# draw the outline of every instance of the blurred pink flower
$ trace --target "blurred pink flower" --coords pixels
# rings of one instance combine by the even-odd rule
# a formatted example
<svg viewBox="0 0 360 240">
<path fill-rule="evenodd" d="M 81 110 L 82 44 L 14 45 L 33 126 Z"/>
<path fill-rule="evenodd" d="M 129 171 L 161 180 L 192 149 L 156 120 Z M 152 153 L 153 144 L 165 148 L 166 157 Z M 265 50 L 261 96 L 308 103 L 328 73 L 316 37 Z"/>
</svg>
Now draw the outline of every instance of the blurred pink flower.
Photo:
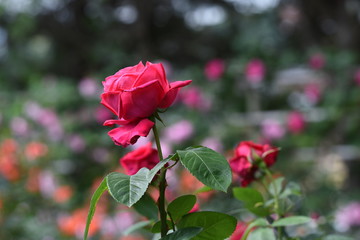
<svg viewBox="0 0 360 240">
<path fill-rule="evenodd" d="M 287 126 L 289 131 L 294 134 L 297 134 L 302 133 L 305 127 L 305 120 L 304 115 L 300 112 L 294 111 L 290 113 L 289 114 L 287 118 Z"/>
<path fill-rule="evenodd" d="M 360 86 L 360 69 L 357 69 L 355 73 L 354 74 L 354 80 L 357 85 Z"/>
<path fill-rule="evenodd" d="M 169 142 L 175 144 L 179 144 L 185 141 L 190 138 L 193 133 L 194 130 L 193 125 L 190 121 L 184 120 L 182 120 L 178 122 L 167 127 L 164 131 L 163 137 L 164 141 L 165 142 Z"/>
<path fill-rule="evenodd" d="M 104 163 L 108 161 L 109 153 L 107 149 L 105 148 L 97 147 L 99 148 L 95 148 L 92 153 L 92 156 L 94 160 L 95 161 L 99 163 Z"/>
<path fill-rule="evenodd" d="M 28 135 L 29 131 L 28 123 L 24 118 L 18 117 L 14 117 L 11 122 L 10 127 L 11 125 L 11 129 L 14 134 L 15 135 L 20 136 L 24 136 Z"/>
<path fill-rule="evenodd" d="M 211 108 L 212 103 L 211 103 L 210 99 L 205 98 L 205 97 L 202 92 L 199 88 L 193 86 L 183 90 L 180 94 L 181 99 L 184 104 L 190 108 L 196 109 L 199 110 L 206 112 L 207 111 Z"/>
<path fill-rule="evenodd" d="M 114 219 L 116 224 L 117 230 L 120 232 L 122 232 L 129 227 L 134 224 L 134 217 L 132 213 L 131 212 L 123 211 L 125 212 L 121 212 L 117 213 Z"/>
<path fill-rule="evenodd" d="M 48 170 L 45 170 L 41 172 L 39 176 L 39 183 L 40 191 L 44 197 L 51 198 L 57 188 L 57 186 L 55 178 L 52 172 Z"/>
<path fill-rule="evenodd" d="M 24 111 L 27 116 L 31 119 L 36 122 L 38 122 L 40 117 L 43 110 L 41 106 L 37 103 L 32 101 L 29 101 L 25 103 L 24 107 Z"/>
<path fill-rule="evenodd" d="M 360 202 L 353 202 L 341 208 L 336 212 L 334 226 L 336 230 L 343 232 L 348 231 L 351 227 L 360 226 Z"/>
<path fill-rule="evenodd" d="M 309 64 L 311 68 L 316 69 L 322 69 L 324 66 L 326 62 L 325 57 L 324 55 L 320 53 L 315 53 L 317 54 L 312 55 L 309 60 Z"/>
<path fill-rule="evenodd" d="M 98 97 L 100 90 L 101 92 L 101 87 L 98 83 L 98 82 L 91 78 L 86 77 L 88 78 L 83 78 L 78 85 L 78 88 L 80 95 L 86 98 L 93 97 Z"/>
<path fill-rule="evenodd" d="M 265 76 L 266 70 L 265 66 L 262 60 L 258 59 L 253 59 L 246 65 L 245 72 L 245 76 L 248 81 L 253 84 L 257 84 L 261 82 Z"/>
<path fill-rule="evenodd" d="M 220 59 L 213 59 L 206 63 L 204 70 L 204 73 L 208 80 L 213 81 L 215 81 L 222 77 L 223 74 L 225 69 L 225 65 L 224 60 Z"/>
<path fill-rule="evenodd" d="M 72 135 L 68 137 L 66 141 L 71 150 L 73 150 L 75 152 L 82 152 L 85 148 L 85 142 L 83 138 L 79 135 Z"/>
<path fill-rule="evenodd" d="M 96 108 L 95 113 L 95 117 L 97 122 L 102 124 L 103 123 L 108 119 L 110 119 L 112 117 L 112 113 L 110 111 L 109 112 L 107 108 L 102 105 L 100 105 L 100 106 Z"/>
<path fill-rule="evenodd" d="M 267 119 L 263 121 L 261 125 L 262 125 L 262 134 L 266 139 L 271 140 L 277 140 L 282 138 L 285 134 L 285 130 L 281 123 L 278 121 L 274 119 Z"/>
<path fill-rule="evenodd" d="M 306 96 L 310 103 L 314 104 L 318 103 L 321 97 L 321 90 L 318 84 L 311 83 L 311 84 L 306 85 L 304 91 L 305 96 Z"/>
<path fill-rule="evenodd" d="M 223 150 L 223 146 L 219 139 L 214 137 L 207 137 L 209 138 L 205 138 L 200 145 L 207 147 L 213 150 L 218 152 L 222 152 Z"/>
</svg>

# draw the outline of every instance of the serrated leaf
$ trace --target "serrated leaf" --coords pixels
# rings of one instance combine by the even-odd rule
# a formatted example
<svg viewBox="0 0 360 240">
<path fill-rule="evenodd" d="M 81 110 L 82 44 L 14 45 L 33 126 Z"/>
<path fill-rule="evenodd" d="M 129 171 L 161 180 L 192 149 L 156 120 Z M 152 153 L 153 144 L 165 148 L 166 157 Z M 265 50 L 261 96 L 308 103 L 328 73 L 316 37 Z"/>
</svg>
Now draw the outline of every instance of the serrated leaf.
<svg viewBox="0 0 360 240">
<path fill-rule="evenodd" d="M 96 209 L 96 205 L 101 196 L 107 189 L 107 185 L 106 178 L 104 178 L 97 189 L 96 190 L 93 195 L 90 202 L 90 206 L 88 214 L 87 219 L 86 225 L 84 233 L 84 240 L 86 240 L 88 235 L 89 228 Z"/>
<path fill-rule="evenodd" d="M 110 174 L 106 177 L 107 183 L 108 188 L 111 195 L 116 201 L 126 205 L 126 206 L 130 207 L 138 201 L 143 196 L 147 189 L 149 184 L 157 173 L 169 160 L 171 159 L 167 158 L 157 164 L 154 168 L 150 170 L 146 168 L 141 168 L 136 174 L 132 175 L 127 175 L 120 173 L 115 172 Z"/>
<path fill-rule="evenodd" d="M 149 219 L 157 221 L 158 219 L 158 209 L 156 204 L 154 200 L 149 195 L 145 193 L 138 202 L 136 202 L 133 206 L 136 211 Z"/>
<path fill-rule="evenodd" d="M 124 230 L 123 233 L 124 235 L 128 235 L 134 232 L 147 226 L 153 222 L 151 221 L 140 221 L 142 222 L 138 222 Z"/>
<path fill-rule="evenodd" d="M 276 240 L 275 234 L 273 229 L 269 228 L 258 228 L 249 234 L 247 240 Z"/>
<path fill-rule="evenodd" d="M 151 231 L 153 233 L 160 233 L 161 231 L 161 221 L 158 221 L 152 226 Z M 172 229 L 173 228 L 172 225 L 171 221 L 167 220 L 167 225 L 169 229 Z"/>
<path fill-rule="evenodd" d="M 107 177 L 107 183 L 109 191 L 111 195 L 116 201 L 126 205 L 126 206 L 130 207 L 138 201 L 143 195 L 147 189 L 149 184 L 148 177 L 150 171 L 146 168 L 141 168 L 136 174 L 131 176 L 120 173 L 110 173 Z"/>
<path fill-rule="evenodd" d="M 193 175 L 200 181 L 204 184 L 214 189 L 226 192 L 232 180 L 231 170 L 229 165 L 226 159 L 220 154 L 208 148 L 204 147 L 197 147 L 195 148 L 188 148 L 184 150 L 178 150 L 177 152 L 181 162 L 190 172 Z"/>
<path fill-rule="evenodd" d="M 192 195 L 185 195 L 181 196 L 172 201 L 168 206 L 167 210 L 174 222 L 175 221 L 176 222 L 180 217 L 188 213 L 194 206 L 196 202 L 196 196 Z"/>
<path fill-rule="evenodd" d="M 180 229 L 174 232 L 169 234 L 159 240 L 190 240 L 202 231 L 202 228 L 200 227 L 188 227 L 190 228 L 186 228 Z"/>
<path fill-rule="evenodd" d="M 278 195 L 282 192 L 283 188 L 283 184 L 285 179 L 284 177 L 280 177 L 272 181 L 269 185 L 268 189 L 271 195 L 276 196 L 274 195 Z"/>
<path fill-rule="evenodd" d="M 196 212 L 188 214 L 183 217 L 178 224 L 178 228 L 181 229 L 191 227 L 201 227 L 203 230 L 196 236 L 191 240 L 206 240 L 210 239 L 215 240 L 222 240 L 230 236 L 234 231 L 236 227 L 237 221 L 235 217 L 225 214 L 216 212 L 204 211 L 202 212 Z"/>
<path fill-rule="evenodd" d="M 260 192 L 252 188 L 240 188 L 236 187 L 238 188 L 233 188 L 233 193 L 235 198 L 243 202 L 245 207 L 250 211 L 259 216 L 266 216 L 270 213 L 268 209 L 264 207 L 264 201 L 263 197 Z"/>
<path fill-rule="evenodd" d="M 273 222 L 272 225 L 274 227 L 285 226 L 289 226 L 302 224 L 310 222 L 312 219 L 308 217 L 304 216 L 292 216 L 290 217 L 282 218 Z"/>
</svg>

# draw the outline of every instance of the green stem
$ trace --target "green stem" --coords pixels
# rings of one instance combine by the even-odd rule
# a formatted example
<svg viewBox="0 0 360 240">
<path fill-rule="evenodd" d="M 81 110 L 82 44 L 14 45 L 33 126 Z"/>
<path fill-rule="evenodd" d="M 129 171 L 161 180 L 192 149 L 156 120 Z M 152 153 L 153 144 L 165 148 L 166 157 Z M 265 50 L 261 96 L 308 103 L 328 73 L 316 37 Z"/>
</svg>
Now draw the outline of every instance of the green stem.
<svg viewBox="0 0 360 240">
<path fill-rule="evenodd" d="M 167 213 L 165 209 L 165 190 L 167 185 L 166 180 L 166 167 L 164 167 L 160 170 L 159 183 L 159 192 L 158 207 L 160 215 L 161 225 L 161 237 L 167 236 L 166 235 L 168 231 L 167 220 Z M 155 140 L 158 152 L 160 162 L 161 160 L 162 162 L 163 158 L 161 147 L 160 140 L 157 128 L 155 119 L 154 118 L 155 124 L 153 130 Z"/>
<path fill-rule="evenodd" d="M 274 208 L 275 212 L 278 216 L 280 219 L 281 217 L 281 215 L 279 205 L 279 195 L 278 197 L 279 192 L 275 183 L 274 184 L 274 180 L 273 176 L 268 168 L 265 168 L 265 172 L 267 176 L 271 179 L 271 184 L 273 184 L 274 189 L 275 193 L 274 196 L 275 204 Z M 278 227 L 277 229 L 278 235 L 279 240 L 283 239 L 282 238 L 282 234 L 283 230 L 282 227 Z M 269 190 L 268 192 L 270 192 Z"/>
</svg>

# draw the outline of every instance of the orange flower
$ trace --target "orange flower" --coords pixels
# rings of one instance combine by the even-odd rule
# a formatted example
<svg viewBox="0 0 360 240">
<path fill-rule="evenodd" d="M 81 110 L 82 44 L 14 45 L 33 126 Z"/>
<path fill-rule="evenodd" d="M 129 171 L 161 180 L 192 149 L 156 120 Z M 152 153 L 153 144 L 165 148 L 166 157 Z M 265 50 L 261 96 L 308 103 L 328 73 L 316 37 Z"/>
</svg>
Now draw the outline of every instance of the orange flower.
<svg viewBox="0 0 360 240">
<path fill-rule="evenodd" d="M 73 194 L 73 190 L 70 186 L 66 185 L 64 186 L 62 186 L 56 189 L 53 196 L 54 201 L 58 203 L 62 203 L 66 202 L 71 198 Z"/>
<path fill-rule="evenodd" d="M 26 187 L 27 191 L 34 193 L 39 192 L 39 179 L 40 169 L 36 168 L 30 168 L 29 173 L 29 175 L 26 183 Z"/>
<path fill-rule="evenodd" d="M 26 145 L 25 152 L 26 157 L 30 160 L 34 160 L 40 157 L 41 157 L 45 156 L 48 152 L 48 147 L 44 144 L 40 142 L 31 142 Z"/>
<path fill-rule="evenodd" d="M 8 154 L 12 154 L 16 152 L 18 146 L 16 141 L 12 139 L 6 139 L 1 143 L 0 148 L 0 153 L 5 155 Z"/>
<path fill-rule="evenodd" d="M 13 181 L 11 182 L 18 180 L 20 177 L 20 170 L 17 163 L 15 156 L 11 155 L 0 155 L 0 174 L 1 174 L 9 181 Z"/>
<path fill-rule="evenodd" d="M 58 223 L 58 227 L 61 232 L 65 235 L 70 236 L 82 236 L 83 233 L 85 229 L 88 210 L 87 208 L 76 209 L 70 216 L 64 216 L 59 218 Z M 90 225 L 89 231 L 88 235 L 91 236 L 95 235 L 99 230 L 100 228 L 103 216 L 96 213 L 95 214 Z"/>
</svg>

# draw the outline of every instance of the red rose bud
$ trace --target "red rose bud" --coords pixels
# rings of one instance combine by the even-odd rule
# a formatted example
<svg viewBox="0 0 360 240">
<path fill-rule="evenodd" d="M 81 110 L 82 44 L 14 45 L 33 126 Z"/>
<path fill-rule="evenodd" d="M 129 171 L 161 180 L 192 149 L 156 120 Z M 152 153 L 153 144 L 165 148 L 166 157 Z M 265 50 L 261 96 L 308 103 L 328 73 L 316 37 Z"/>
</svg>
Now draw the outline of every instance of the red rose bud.
<svg viewBox="0 0 360 240">
<path fill-rule="evenodd" d="M 120 159 L 120 163 L 124 169 L 127 175 L 133 175 L 138 172 L 141 168 L 145 167 L 149 169 L 152 169 L 158 162 L 159 164 L 159 159 L 157 150 L 152 148 L 150 143 L 147 144 L 127 154 L 123 157 Z"/>
<path fill-rule="evenodd" d="M 230 161 L 230 166 L 233 172 L 240 177 L 241 185 L 245 187 L 252 182 L 255 178 L 255 174 L 258 168 L 257 163 L 258 159 L 263 160 L 267 167 L 271 166 L 275 163 L 277 155 L 279 149 L 271 146 L 267 144 L 262 145 L 254 143 L 250 141 L 244 141 L 239 143 L 235 150 L 235 155 Z"/>
<path fill-rule="evenodd" d="M 178 81 L 169 83 L 166 77 L 162 64 L 154 64 L 147 62 L 145 66 L 141 62 L 134 66 L 125 68 L 120 70 L 112 76 L 107 77 L 103 83 L 104 88 L 104 92 L 101 96 L 101 103 L 114 113 L 118 118 L 118 120 L 107 120 L 103 125 L 110 125 L 117 124 L 122 126 L 109 132 L 109 135 L 116 144 L 125 147 L 130 144 L 134 144 L 140 136 L 146 137 L 155 123 L 147 119 L 155 112 L 157 108 L 168 108 L 174 101 L 177 95 L 179 89 L 191 83 L 191 80 L 183 81 Z"/>
</svg>

